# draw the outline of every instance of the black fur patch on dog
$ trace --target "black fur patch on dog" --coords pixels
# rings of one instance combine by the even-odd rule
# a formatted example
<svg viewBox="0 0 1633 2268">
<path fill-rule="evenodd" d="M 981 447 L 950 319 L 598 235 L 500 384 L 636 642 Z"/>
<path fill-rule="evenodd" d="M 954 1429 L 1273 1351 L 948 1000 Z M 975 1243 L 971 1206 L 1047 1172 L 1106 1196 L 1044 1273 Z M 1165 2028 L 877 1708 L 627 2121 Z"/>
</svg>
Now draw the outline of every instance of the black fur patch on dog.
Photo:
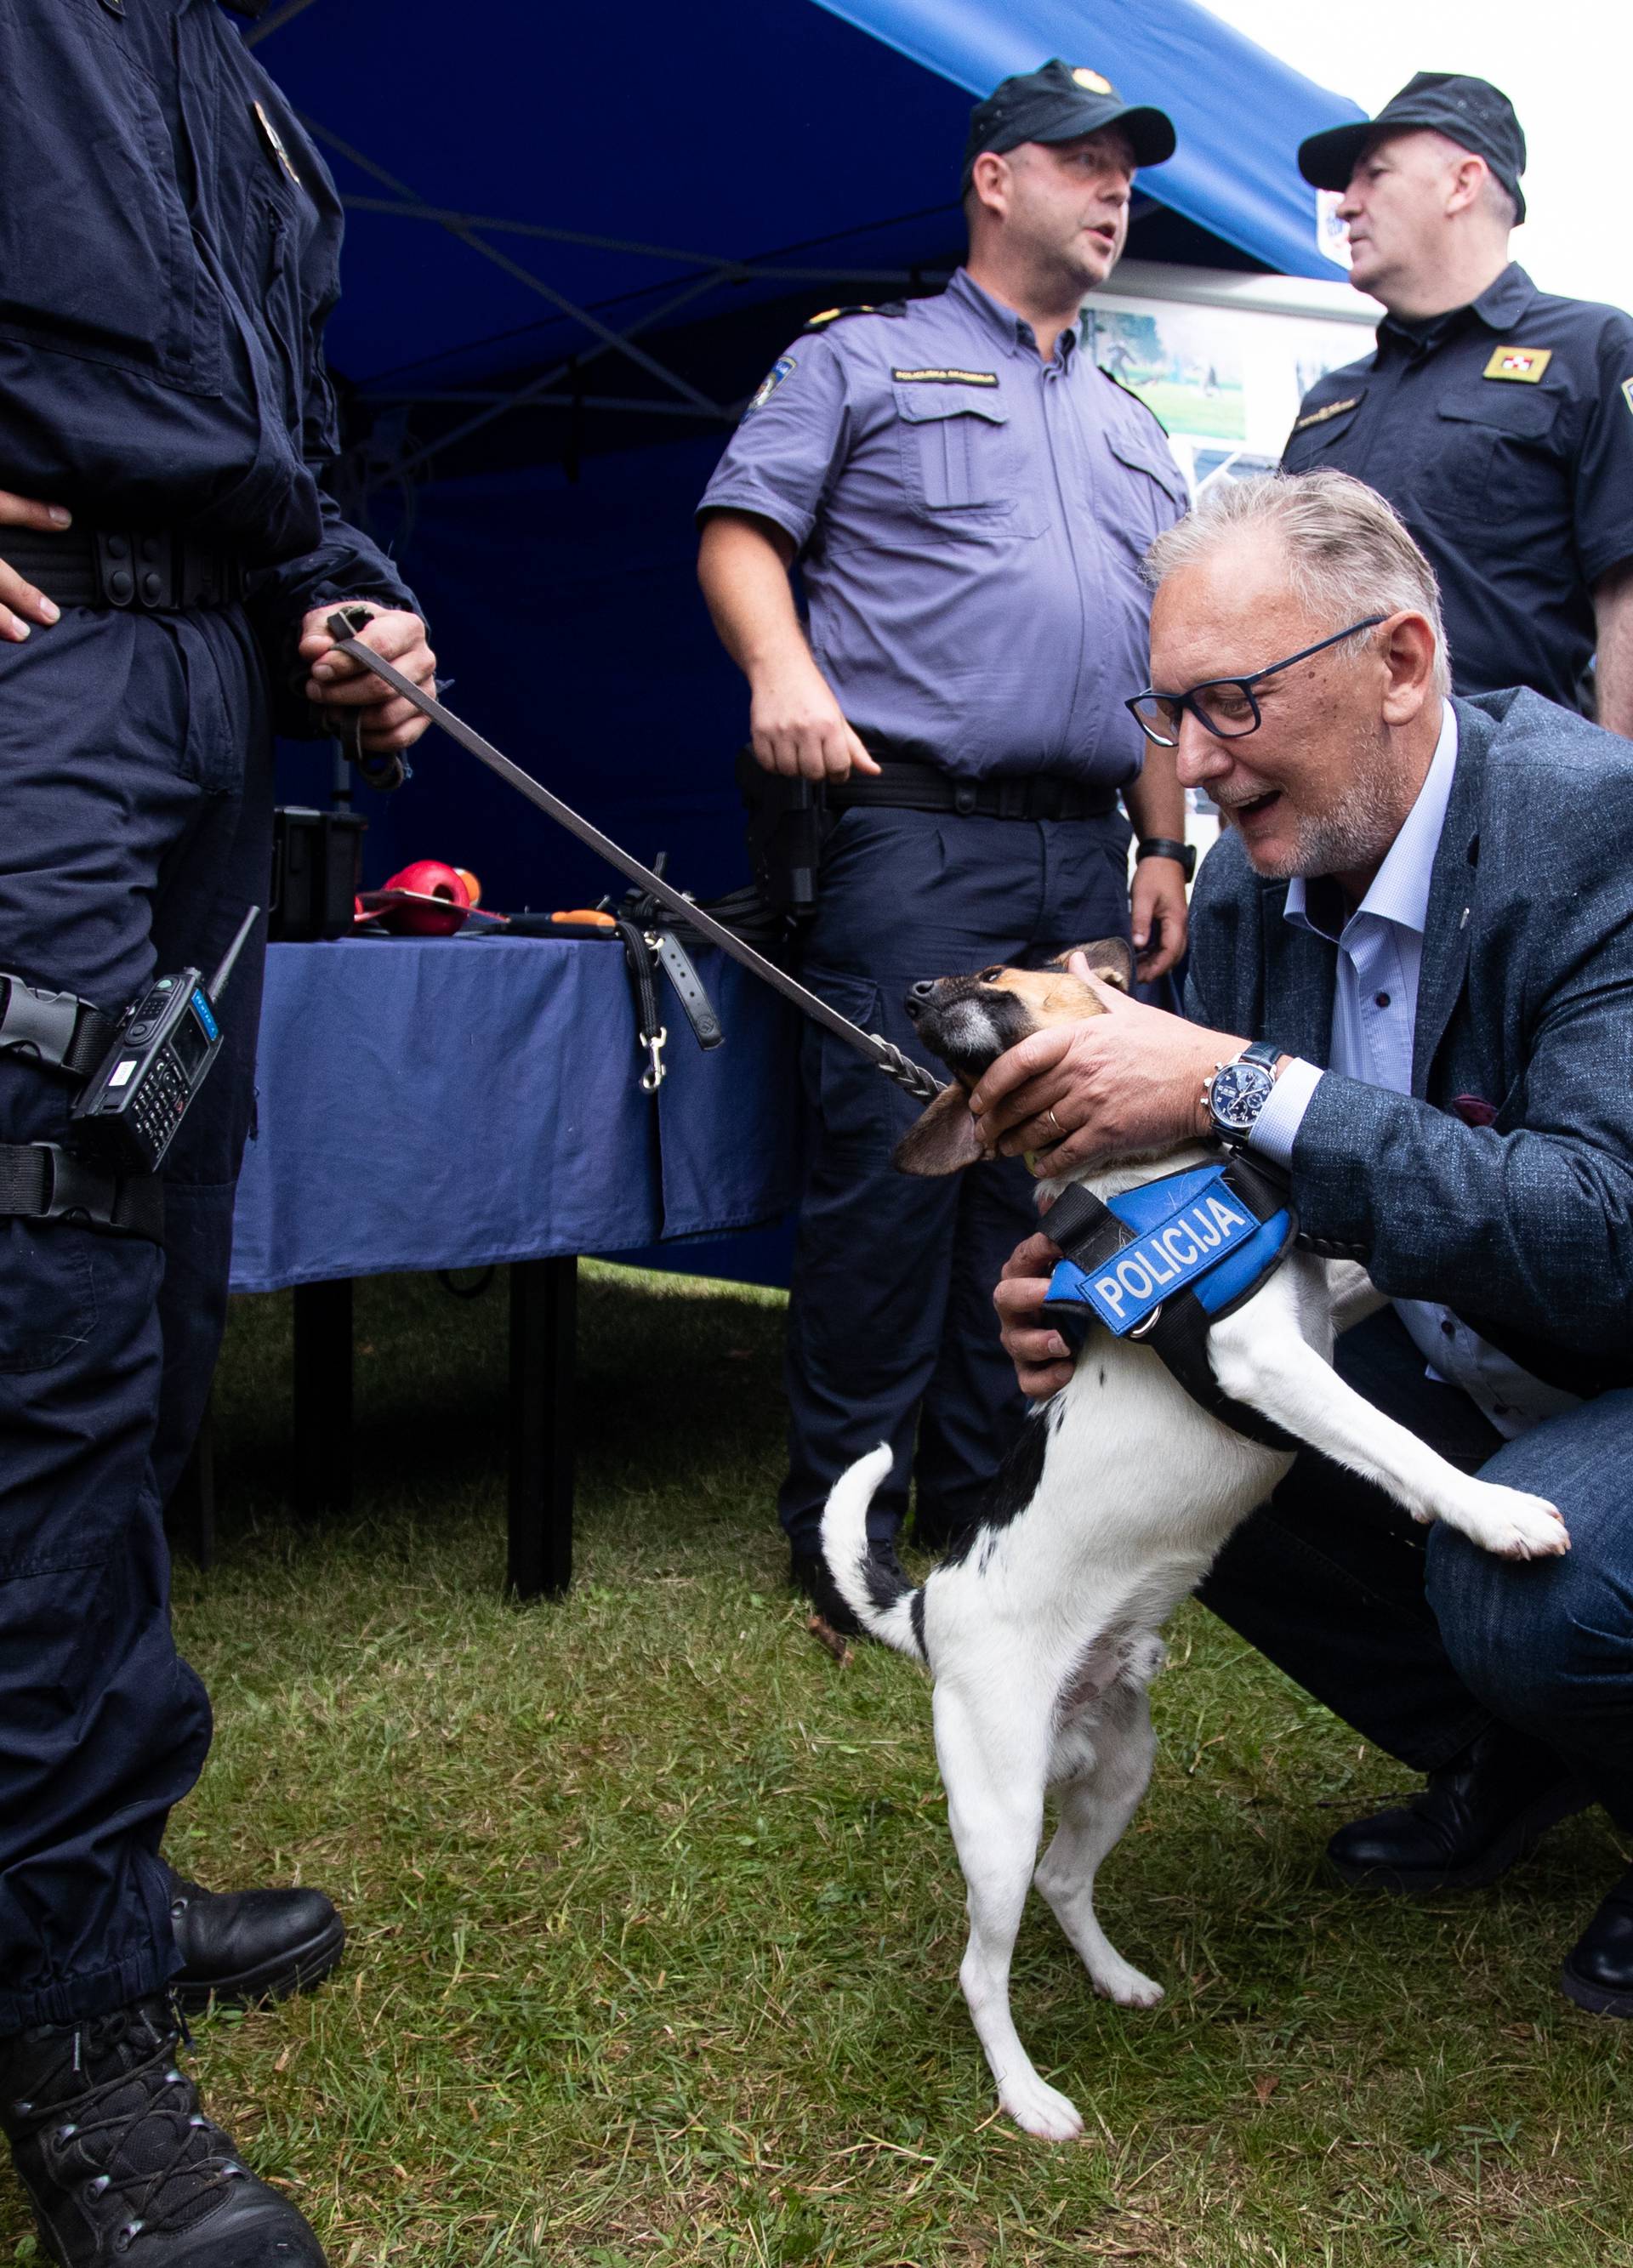
<svg viewBox="0 0 1633 2268">
<path fill-rule="evenodd" d="M 967 1557 L 977 1541 L 1009 1525 L 1025 1510 L 1037 1492 L 1056 1417 L 1052 1404 L 1026 1418 L 1016 1439 L 992 1481 L 980 1516 L 954 1539 L 942 1564 L 957 1564 Z"/>
<path fill-rule="evenodd" d="M 923 1587 L 920 1587 L 913 1594 L 910 1606 L 910 1616 L 913 1635 L 920 1654 L 927 1663 L 927 1648 L 925 1637 L 925 1596 Z"/>
<path fill-rule="evenodd" d="M 888 1562 L 883 1562 L 870 1551 L 863 1564 L 862 1573 L 870 1602 L 877 1611 L 885 1612 L 894 1606 L 911 1587 L 909 1580 L 891 1554 Z"/>
</svg>

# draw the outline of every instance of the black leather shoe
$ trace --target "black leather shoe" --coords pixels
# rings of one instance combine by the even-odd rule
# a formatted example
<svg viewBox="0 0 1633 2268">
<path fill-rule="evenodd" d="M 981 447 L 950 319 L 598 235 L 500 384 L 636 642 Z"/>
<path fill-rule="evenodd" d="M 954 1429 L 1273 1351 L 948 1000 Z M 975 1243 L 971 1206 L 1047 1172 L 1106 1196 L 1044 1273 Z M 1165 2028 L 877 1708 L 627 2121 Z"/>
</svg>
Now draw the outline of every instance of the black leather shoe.
<svg viewBox="0 0 1633 2268">
<path fill-rule="evenodd" d="M 1550 1750 L 1507 1727 L 1493 1726 L 1450 1764 L 1430 1775 L 1426 1786 L 1409 1804 L 1342 1827 L 1326 1845 L 1329 1860 L 1345 1882 L 1405 1895 L 1421 1895 L 1484 1885 L 1496 1880 L 1531 1850 L 1548 1827 L 1590 1805 L 1592 1799 Z"/>
<path fill-rule="evenodd" d="M 290 2200 L 247 2172 L 228 2136 L 203 2114 L 193 2081 L 177 2065 L 181 2033 L 169 2000 L 162 1995 L 75 2026 L 39 2029 L 0 2041 L 0 2117 L 20 2177 L 33 2204 L 42 2249 L 59 2268 L 327 2268 L 326 2256 L 305 2219 Z"/>
<path fill-rule="evenodd" d="M 1563 1964 L 1559 1982 L 1563 1993 L 1578 2006 L 1596 2014 L 1633 2018 L 1633 1872 L 1632 1868 L 1612 1889 Z"/>
<path fill-rule="evenodd" d="M 176 1997 L 188 2010 L 203 2009 L 211 2000 L 239 2004 L 280 1999 L 314 1985 L 336 1965 L 344 1947 L 344 1924 L 330 1900 L 320 1890 L 300 1888 L 214 1894 L 170 1871 L 171 1912 L 177 1946 L 184 1964 L 171 1984 Z"/>
</svg>

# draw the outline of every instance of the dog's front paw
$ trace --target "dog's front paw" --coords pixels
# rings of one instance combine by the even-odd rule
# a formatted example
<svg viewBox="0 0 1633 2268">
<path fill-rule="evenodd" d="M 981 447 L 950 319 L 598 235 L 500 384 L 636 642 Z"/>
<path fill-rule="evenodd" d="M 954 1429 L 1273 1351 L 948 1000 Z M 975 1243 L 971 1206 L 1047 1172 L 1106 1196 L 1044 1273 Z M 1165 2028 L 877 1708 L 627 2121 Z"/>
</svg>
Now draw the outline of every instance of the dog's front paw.
<svg viewBox="0 0 1633 2268">
<path fill-rule="evenodd" d="M 1034 2072 L 1006 2080 L 1000 2091 L 1001 2106 L 1024 2131 L 1038 2139 L 1058 2141 L 1073 2139 L 1082 2133 L 1084 2121 L 1070 2099 L 1045 2081 Z"/>
<path fill-rule="evenodd" d="M 1127 1962 L 1119 1959 L 1114 1967 L 1105 1965 L 1091 1974 L 1097 1992 L 1119 2006 L 1135 2008 L 1149 2008 L 1158 2005 L 1164 1997 L 1164 1988 Z"/>
<path fill-rule="evenodd" d="M 1570 1537 L 1562 1516 L 1552 1504 L 1535 1496 L 1492 1484 L 1476 1483 L 1468 1498 L 1457 1508 L 1441 1515 L 1484 1550 L 1508 1559 L 1526 1560 L 1562 1555 L 1570 1550 Z"/>
</svg>

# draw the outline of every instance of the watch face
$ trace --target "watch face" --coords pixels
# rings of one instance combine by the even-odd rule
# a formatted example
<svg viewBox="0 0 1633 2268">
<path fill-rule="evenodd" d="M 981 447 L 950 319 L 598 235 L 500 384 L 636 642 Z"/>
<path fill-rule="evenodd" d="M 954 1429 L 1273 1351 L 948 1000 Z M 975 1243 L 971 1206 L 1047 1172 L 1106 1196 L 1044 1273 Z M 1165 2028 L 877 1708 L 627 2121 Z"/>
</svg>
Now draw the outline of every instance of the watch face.
<svg viewBox="0 0 1633 2268">
<path fill-rule="evenodd" d="M 1267 1067 L 1255 1064 L 1238 1062 L 1227 1064 L 1216 1073 L 1209 1092 L 1210 1113 L 1216 1124 L 1225 1130 L 1245 1133 L 1252 1128 L 1273 1087 L 1274 1079 Z"/>
</svg>

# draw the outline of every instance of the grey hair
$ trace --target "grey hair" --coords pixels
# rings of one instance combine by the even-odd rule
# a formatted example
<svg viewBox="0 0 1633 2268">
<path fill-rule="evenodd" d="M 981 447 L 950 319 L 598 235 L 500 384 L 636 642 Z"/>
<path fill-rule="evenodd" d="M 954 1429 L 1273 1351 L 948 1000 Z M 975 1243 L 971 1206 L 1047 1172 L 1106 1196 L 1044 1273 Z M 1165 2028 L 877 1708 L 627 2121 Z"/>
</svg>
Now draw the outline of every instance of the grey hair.
<svg viewBox="0 0 1633 2268">
<path fill-rule="evenodd" d="M 1320 470 L 1302 474 L 1272 474 L 1237 481 L 1219 477 L 1204 488 L 1187 517 L 1157 538 L 1145 556 L 1141 571 L 1154 592 L 1176 571 L 1193 564 L 1236 534 L 1265 530 L 1281 538 L 1292 588 L 1312 614 L 1337 627 L 1359 615 L 1416 612 L 1430 621 L 1436 636 L 1434 688 L 1444 699 L 1450 692 L 1450 659 L 1434 570 L 1386 500 L 1360 481 L 1338 471 Z M 1371 633 L 1362 633 L 1339 651 L 1360 652 Z"/>
</svg>

